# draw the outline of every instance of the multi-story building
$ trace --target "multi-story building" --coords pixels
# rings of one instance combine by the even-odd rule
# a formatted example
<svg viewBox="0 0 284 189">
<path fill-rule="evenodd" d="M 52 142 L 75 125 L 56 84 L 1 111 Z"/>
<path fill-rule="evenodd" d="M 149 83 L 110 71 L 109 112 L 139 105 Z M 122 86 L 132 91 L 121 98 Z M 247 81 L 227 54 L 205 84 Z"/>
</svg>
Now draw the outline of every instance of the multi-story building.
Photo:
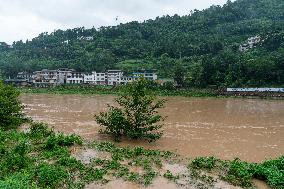
<svg viewBox="0 0 284 189">
<path fill-rule="evenodd" d="M 33 75 L 33 84 L 36 86 L 42 86 L 40 87 L 47 86 L 53 86 L 58 84 L 58 75 L 57 70 L 52 70 L 42 69 L 44 70 L 34 72 Z"/>
<path fill-rule="evenodd" d="M 96 73 L 96 81 L 97 85 L 106 85 L 107 83 L 107 77 L 106 73 Z"/>
<path fill-rule="evenodd" d="M 93 73 L 85 73 L 83 77 L 84 77 L 84 83 L 87 84 L 97 84 L 97 76 L 96 72 L 91 72 Z"/>
<path fill-rule="evenodd" d="M 32 77 L 33 83 L 36 86 L 48 86 L 52 85 L 52 86 L 56 85 L 65 84 L 67 83 L 67 76 L 73 72 L 74 72 L 74 70 L 65 68 L 62 68 L 57 70 L 53 70 L 43 69 L 44 70 L 34 72 Z"/>
<path fill-rule="evenodd" d="M 84 74 L 80 72 L 76 72 L 74 71 L 72 72 L 67 74 L 67 84 L 82 84 L 84 81 Z"/>
<path fill-rule="evenodd" d="M 58 84 L 66 84 L 67 82 L 67 76 L 71 74 L 71 73 L 75 71 L 76 70 L 65 68 L 61 68 L 59 69 L 58 70 Z"/>
<path fill-rule="evenodd" d="M 107 85 L 111 85 L 111 86 L 115 85 L 119 85 L 121 83 L 121 79 L 123 76 L 123 72 L 120 70 L 108 70 L 106 74 L 107 74 Z"/>
<path fill-rule="evenodd" d="M 86 83 L 84 84 L 103 85 L 108 85 L 112 86 L 129 83 L 137 80 L 142 77 L 148 80 L 157 80 L 157 75 L 154 70 L 141 70 L 132 73 L 128 76 L 124 76 L 122 70 L 109 70 L 106 72 L 98 73 L 94 71 L 91 73 L 87 73 L 77 72 L 72 69 L 63 68 L 56 70 L 52 70 L 44 69 L 40 71 L 33 72 L 33 75 L 26 72 L 19 72 L 17 78 L 14 79 L 10 79 L 5 82 L 13 83 L 19 85 L 27 85 L 31 83 L 36 86 L 41 87 L 54 86 L 64 84 L 81 84 Z"/>
</svg>

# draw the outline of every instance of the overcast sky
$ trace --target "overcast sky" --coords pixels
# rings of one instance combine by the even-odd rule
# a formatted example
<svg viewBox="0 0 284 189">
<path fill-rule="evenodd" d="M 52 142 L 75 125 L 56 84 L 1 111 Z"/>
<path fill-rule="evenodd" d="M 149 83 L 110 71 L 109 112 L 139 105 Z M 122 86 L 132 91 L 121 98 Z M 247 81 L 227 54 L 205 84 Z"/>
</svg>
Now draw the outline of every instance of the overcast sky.
<svg viewBox="0 0 284 189">
<path fill-rule="evenodd" d="M 114 25 L 136 20 L 141 21 L 148 19 L 153 19 L 158 16 L 179 14 L 180 15 L 185 15 L 189 14 L 190 10 L 196 9 L 201 10 L 209 7 L 214 4 L 217 5 L 222 5 L 228 0 L 0 0 L 0 41 L 4 41 L 10 44 L 14 41 L 30 39 L 45 31 L 51 32 L 57 29 L 65 29 L 84 26 L 86 28 Z M 117 15 L 119 19 L 116 21 Z"/>
</svg>

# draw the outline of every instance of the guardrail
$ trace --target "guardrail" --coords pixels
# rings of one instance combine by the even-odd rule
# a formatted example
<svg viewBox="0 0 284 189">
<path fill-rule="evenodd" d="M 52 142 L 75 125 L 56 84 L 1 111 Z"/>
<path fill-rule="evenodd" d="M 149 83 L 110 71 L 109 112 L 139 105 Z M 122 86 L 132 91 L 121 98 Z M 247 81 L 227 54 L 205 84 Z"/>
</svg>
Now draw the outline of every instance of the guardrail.
<svg viewBox="0 0 284 189">
<path fill-rule="evenodd" d="M 229 92 L 277 92 L 284 93 L 284 88 L 227 88 L 226 91 Z"/>
</svg>

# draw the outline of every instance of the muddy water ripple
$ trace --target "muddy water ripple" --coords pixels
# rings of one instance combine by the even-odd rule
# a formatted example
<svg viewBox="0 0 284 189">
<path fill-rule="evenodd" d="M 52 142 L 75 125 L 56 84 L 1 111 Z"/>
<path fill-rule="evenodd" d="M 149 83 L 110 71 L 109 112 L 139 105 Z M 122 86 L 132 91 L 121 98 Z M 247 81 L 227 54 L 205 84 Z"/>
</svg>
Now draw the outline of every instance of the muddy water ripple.
<svg viewBox="0 0 284 189">
<path fill-rule="evenodd" d="M 167 97 L 168 101 L 165 108 L 160 112 L 167 117 L 164 129 L 165 130 L 163 138 L 155 143 L 149 144 L 142 141 L 124 141 L 119 145 L 140 145 L 149 148 L 175 151 L 188 157 L 205 156 L 213 155 L 223 159 L 231 159 L 238 157 L 247 161 L 258 162 L 270 158 L 274 158 L 284 154 L 284 100 L 242 99 L 188 98 L 182 97 Z M 105 111 L 108 104 L 114 104 L 114 96 L 94 96 L 72 95 L 26 94 L 20 97 L 25 106 L 25 112 L 35 120 L 40 121 L 47 122 L 57 130 L 67 133 L 75 133 L 87 139 L 108 139 L 98 134 L 99 127 L 94 120 L 94 115 L 101 111 Z"/>
</svg>

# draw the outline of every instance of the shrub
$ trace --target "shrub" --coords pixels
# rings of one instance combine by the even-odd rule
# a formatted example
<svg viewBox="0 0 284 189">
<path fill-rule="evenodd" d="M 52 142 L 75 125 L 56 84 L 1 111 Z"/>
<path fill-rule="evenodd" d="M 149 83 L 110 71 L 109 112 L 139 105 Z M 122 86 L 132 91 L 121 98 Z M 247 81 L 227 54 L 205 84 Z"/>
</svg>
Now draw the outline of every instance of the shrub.
<svg viewBox="0 0 284 189">
<path fill-rule="evenodd" d="M 78 136 L 71 134 L 73 135 L 68 135 L 66 136 L 61 133 L 56 135 L 54 134 L 50 135 L 47 139 L 46 143 L 45 144 L 45 149 L 50 150 L 52 150 L 58 147 L 67 147 L 71 146 L 75 144 L 82 145 L 82 139 Z"/>
<path fill-rule="evenodd" d="M 283 156 L 278 159 L 274 160 L 268 160 L 262 163 L 263 164 L 258 164 L 255 168 L 255 177 L 259 179 L 267 181 L 269 185 L 273 186 L 276 188 L 283 188 L 284 184 L 284 156 Z"/>
<path fill-rule="evenodd" d="M 37 139 L 41 138 L 45 138 L 51 135 L 54 135 L 54 131 L 53 131 L 50 129 L 49 129 L 47 124 L 41 123 L 31 123 L 30 132 L 29 130 L 29 135 L 33 138 L 37 138 Z"/>
<path fill-rule="evenodd" d="M 20 102 L 18 98 L 20 94 L 19 92 L 15 90 L 12 86 L 8 86 L 4 85 L 0 80 L 0 128 L 8 129 L 11 128 L 15 128 L 19 126 L 22 123 L 23 119 L 22 109 L 23 107 Z"/>
<path fill-rule="evenodd" d="M 68 176 L 68 175 L 64 169 L 60 166 L 49 165 L 47 164 L 43 164 L 39 166 L 38 175 L 38 181 L 40 186 L 45 187 L 58 188 L 58 186 L 64 183 L 64 181 Z"/>
<path fill-rule="evenodd" d="M 253 177 L 254 174 L 253 167 L 254 164 L 252 164 L 245 162 L 238 160 L 240 159 L 235 159 L 230 163 L 227 175 L 225 176 L 225 180 L 235 185 L 246 187 L 250 187 L 251 185 L 251 181 Z"/>
<path fill-rule="evenodd" d="M 218 160 L 214 157 L 199 157 L 195 159 L 191 162 L 190 167 L 192 167 L 196 169 L 205 169 L 212 170 L 216 165 L 216 161 Z"/>
<path fill-rule="evenodd" d="M 163 121 L 163 117 L 157 114 L 157 109 L 162 108 L 164 104 L 165 100 L 156 100 L 156 97 L 151 93 L 147 87 L 148 85 L 147 80 L 141 79 L 138 81 L 133 83 L 126 86 L 125 87 L 122 95 L 118 98 L 116 100 L 120 107 L 109 106 L 109 111 L 101 113 L 95 116 L 96 121 L 102 126 L 106 128 L 100 132 L 112 135 L 117 140 L 121 139 L 122 135 L 132 139 L 137 139 L 141 138 L 146 139 L 150 142 L 154 141 L 158 139 L 162 136 L 162 132 L 158 130 L 163 126 L 158 122 Z"/>
<path fill-rule="evenodd" d="M 5 180 L 0 180 L 0 188 L 7 189 L 19 189 L 17 188 L 26 189 L 38 189 L 38 188 L 35 183 L 32 182 L 32 180 L 31 176 L 26 173 L 17 173 L 13 175 L 4 179 Z"/>
</svg>

